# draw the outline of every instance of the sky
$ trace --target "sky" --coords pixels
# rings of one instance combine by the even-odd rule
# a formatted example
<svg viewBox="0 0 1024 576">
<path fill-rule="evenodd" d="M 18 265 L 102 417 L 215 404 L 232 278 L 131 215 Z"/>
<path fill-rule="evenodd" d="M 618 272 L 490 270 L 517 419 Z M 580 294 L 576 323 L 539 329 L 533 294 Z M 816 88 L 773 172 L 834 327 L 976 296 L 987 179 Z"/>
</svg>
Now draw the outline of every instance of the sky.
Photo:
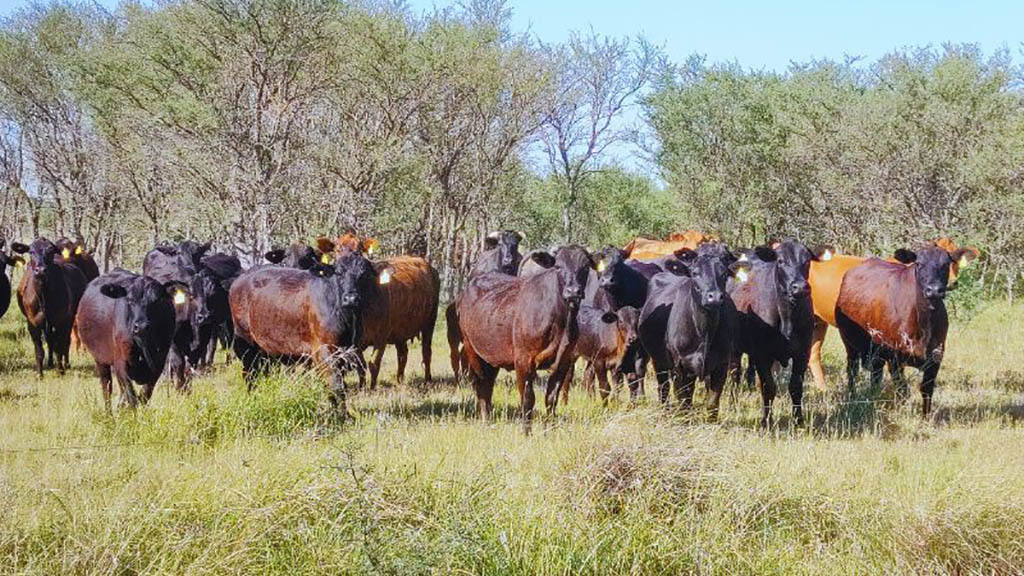
<svg viewBox="0 0 1024 576">
<path fill-rule="evenodd" d="M 840 59 L 849 54 L 873 60 L 896 48 L 908 46 L 939 45 L 946 41 L 979 43 L 986 54 L 1007 46 L 1016 61 L 1024 61 L 1021 51 L 1024 40 L 1024 1 L 872 0 L 859 1 L 797 0 L 769 1 L 708 1 L 634 0 L 618 1 L 596 0 L 511 0 L 515 30 L 528 30 L 545 43 L 564 40 L 571 31 L 592 29 L 601 35 L 632 36 L 641 33 L 656 44 L 661 45 L 675 62 L 681 61 L 693 53 L 705 54 L 711 62 L 734 61 L 747 68 L 784 71 L 792 61 L 802 62 L 821 57 Z M 406 0 L 415 12 L 453 4 L 448 0 Z M 0 17 L 28 3 L 23 0 L 0 0 Z M 100 4 L 111 8 L 118 0 L 99 0 Z"/>
</svg>

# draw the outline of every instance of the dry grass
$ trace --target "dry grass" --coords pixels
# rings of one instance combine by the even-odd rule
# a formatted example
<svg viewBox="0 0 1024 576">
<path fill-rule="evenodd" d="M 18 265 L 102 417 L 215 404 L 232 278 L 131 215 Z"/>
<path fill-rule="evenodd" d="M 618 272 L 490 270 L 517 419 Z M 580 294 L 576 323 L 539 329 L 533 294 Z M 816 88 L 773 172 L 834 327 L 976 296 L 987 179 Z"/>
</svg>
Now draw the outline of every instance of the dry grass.
<svg viewBox="0 0 1024 576">
<path fill-rule="evenodd" d="M 756 430 L 759 398 L 746 390 L 727 395 L 717 426 L 647 404 L 629 410 L 622 403 L 606 408 L 575 391 L 568 409 L 556 418 L 540 418 L 531 437 L 524 437 L 516 420 L 517 400 L 506 384 L 498 386 L 494 422 L 476 422 L 472 393 L 447 381 L 425 388 L 418 377 L 419 351 L 412 351 L 410 386 L 352 393 L 353 420 L 341 424 L 329 411 L 322 379 L 302 371 L 283 371 L 266 378 L 252 395 L 246 393 L 236 364 L 196 381 L 193 395 L 180 397 L 161 384 L 153 403 L 135 413 L 102 411 L 99 387 L 85 356 L 76 355 L 72 374 L 34 379 L 27 339 L 15 309 L 0 325 L 0 572 L 33 574 L 446 573 L 531 574 L 603 573 L 1012 574 L 1024 567 L 1024 368 L 1024 310 L 997 304 L 953 330 L 932 421 L 919 421 L 916 400 L 898 409 L 846 401 L 841 393 L 809 393 L 810 423 L 806 429 L 792 429 L 785 397 L 776 406 L 779 428 L 768 434 Z M 831 335 L 826 360 L 837 384 L 842 370 L 836 336 Z M 435 340 L 436 372 L 448 374 L 442 330 Z"/>
</svg>

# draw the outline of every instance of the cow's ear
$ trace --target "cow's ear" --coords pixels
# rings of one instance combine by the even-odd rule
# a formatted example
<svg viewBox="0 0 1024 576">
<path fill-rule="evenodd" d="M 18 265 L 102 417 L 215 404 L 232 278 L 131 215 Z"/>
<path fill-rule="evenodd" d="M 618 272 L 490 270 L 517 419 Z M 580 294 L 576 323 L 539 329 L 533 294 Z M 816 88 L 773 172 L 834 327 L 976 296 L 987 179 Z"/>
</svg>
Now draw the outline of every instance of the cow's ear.
<svg viewBox="0 0 1024 576">
<path fill-rule="evenodd" d="M 284 260 L 286 254 L 284 249 L 274 249 L 269 251 L 264 254 L 264 258 L 268 261 L 274 264 L 278 264 Z"/>
<path fill-rule="evenodd" d="M 15 252 L 20 254 L 24 254 L 29 252 L 29 246 L 19 242 L 13 242 L 11 245 L 11 250 Z"/>
<path fill-rule="evenodd" d="M 532 260 L 543 268 L 552 268 L 555 264 L 555 257 L 546 251 L 535 251 L 530 254 L 531 261 Z"/>
<path fill-rule="evenodd" d="M 390 283 L 395 273 L 395 269 L 391 266 L 384 263 L 379 263 L 382 264 L 374 267 L 377 272 L 378 284 L 385 285 Z"/>
<path fill-rule="evenodd" d="M 677 276 L 689 276 L 690 272 L 689 267 L 680 259 L 670 259 L 665 262 L 665 270 Z"/>
<path fill-rule="evenodd" d="M 634 250 L 635 246 L 636 239 L 635 238 L 629 242 L 626 246 L 624 246 L 622 250 L 626 258 L 630 257 L 633 250 Z"/>
<path fill-rule="evenodd" d="M 212 246 L 212 242 L 209 241 L 199 246 L 196 253 L 197 257 L 201 256 L 210 250 Z"/>
<path fill-rule="evenodd" d="M 744 283 L 748 281 L 752 266 L 749 260 L 739 260 L 732 263 L 729 267 L 730 273 L 733 279 L 740 283 Z"/>
<path fill-rule="evenodd" d="M 616 313 L 609 311 L 607 311 L 602 314 L 601 318 L 602 322 L 608 324 L 612 324 L 618 322 L 618 317 Z"/>
<path fill-rule="evenodd" d="M 373 238 L 367 238 L 362 241 L 361 247 L 364 253 L 368 255 L 372 255 L 377 252 L 379 247 L 379 243 L 377 239 Z"/>
<path fill-rule="evenodd" d="M 958 267 L 962 269 L 969 267 L 972 262 L 978 257 L 977 249 L 965 248 L 956 250 L 950 254 L 952 260 L 957 263 Z"/>
<path fill-rule="evenodd" d="M 776 238 L 773 238 L 768 240 L 765 244 L 767 246 L 774 250 L 779 248 L 778 247 L 782 244 L 780 240 Z"/>
<path fill-rule="evenodd" d="M 23 267 L 25 264 L 25 260 L 20 256 L 14 255 L 16 256 L 6 256 L 5 258 L 6 264 L 17 267 Z"/>
<path fill-rule="evenodd" d="M 765 246 L 759 246 L 754 248 L 753 252 L 758 259 L 767 262 L 772 262 L 777 260 L 778 256 L 777 252 L 773 247 Z M 777 241 L 774 245 L 778 245 Z"/>
<path fill-rule="evenodd" d="M 116 299 L 127 297 L 127 291 L 124 287 L 114 284 L 105 284 L 100 287 L 100 293 L 109 298 Z"/>
<path fill-rule="evenodd" d="M 496 231 L 487 235 L 484 240 L 484 246 L 485 250 L 489 250 L 494 248 L 498 246 L 499 240 L 500 232 Z"/>
<path fill-rule="evenodd" d="M 320 237 L 316 239 L 316 246 L 319 251 L 324 254 L 329 254 L 334 252 L 336 248 L 336 243 L 325 237 Z"/>
<path fill-rule="evenodd" d="M 155 250 L 166 255 L 170 256 L 174 256 L 178 254 L 178 250 L 176 246 L 165 244 L 160 244 L 155 247 Z"/>
<path fill-rule="evenodd" d="M 689 248 L 684 247 L 676 250 L 673 254 L 676 258 L 684 262 L 691 262 L 697 258 L 697 253 L 693 250 Z"/>
<path fill-rule="evenodd" d="M 893 256 L 895 260 L 904 264 L 911 264 L 915 262 L 917 258 L 917 254 L 912 251 L 905 249 L 901 248 L 896 250 Z"/>
<path fill-rule="evenodd" d="M 186 304 L 190 295 L 190 291 L 188 286 L 181 282 L 174 281 L 163 282 L 163 288 L 172 299 L 173 304 L 176 306 L 182 306 Z"/>
<path fill-rule="evenodd" d="M 835 248 L 831 246 L 826 245 L 815 247 L 812 251 L 815 261 L 829 261 L 837 252 Z"/>
</svg>

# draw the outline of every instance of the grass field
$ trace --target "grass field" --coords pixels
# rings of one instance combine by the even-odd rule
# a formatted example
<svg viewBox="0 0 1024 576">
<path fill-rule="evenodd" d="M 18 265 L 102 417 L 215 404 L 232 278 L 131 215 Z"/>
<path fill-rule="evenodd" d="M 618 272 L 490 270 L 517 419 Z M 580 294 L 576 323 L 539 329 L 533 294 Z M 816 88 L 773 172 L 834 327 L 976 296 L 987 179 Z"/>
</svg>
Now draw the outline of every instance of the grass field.
<svg viewBox="0 0 1024 576">
<path fill-rule="evenodd" d="M 0 323 L 0 573 L 59 574 L 430 574 L 646 574 L 655 573 L 760 574 L 1011 574 L 1024 572 L 1024 307 L 987 306 L 971 322 L 953 325 L 937 392 L 935 417 L 924 423 L 918 418 L 919 396 L 898 409 L 847 399 L 842 392 L 808 393 L 809 424 L 804 430 L 791 428 L 786 397 L 776 405 L 777 431 L 758 431 L 758 393 L 732 390 L 724 397 L 721 423 L 710 425 L 647 402 L 630 410 L 621 401 L 606 408 L 575 389 L 568 408 L 555 419 L 541 418 L 526 438 L 516 418 L 517 399 L 505 374 L 496 392 L 495 421 L 484 425 L 475 420 L 473 394 L 451 382 L 442 330 L 435 337 L 435 371 L 446 379 L 424 388 L 417 346 L 411 352 L 412 384 L 351 394 L 352 421 L 340 423 L 330 416 L 322 379 L 308 372 L 284 371 L 265 378 L 252 395 L 244 391 L 237 362 L 196 380 L 192 395 L 180 396 L 161 383 L 149 407 L 108 415 L 101 407 L 100 389 L 86 354 L 73 354 L 74 370 L 63 379 L 49 372 L 41 382 L 32 373 L 29 341 L 16 307 Z M 843 370 L 838 336 L 831 333 L 825 360 L 837 390 Z M 393 351 L 389 351 L 383 380 L 392 381 Z"/>
</svg>

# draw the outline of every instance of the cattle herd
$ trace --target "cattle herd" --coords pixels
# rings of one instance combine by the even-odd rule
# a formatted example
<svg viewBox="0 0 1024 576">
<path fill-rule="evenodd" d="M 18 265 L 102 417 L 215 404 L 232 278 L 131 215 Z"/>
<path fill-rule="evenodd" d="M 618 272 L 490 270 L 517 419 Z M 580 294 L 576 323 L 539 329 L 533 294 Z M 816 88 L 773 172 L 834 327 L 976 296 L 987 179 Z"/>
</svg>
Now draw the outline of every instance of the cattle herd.
<svg viewBox="0 0 1024 576">
<path fill-rule="evenodd" d="M 730 249 L 715 236 L 690 231 L 661 240 L 638 238 L 622 248 L 609 246 L 593 252 L 575 244 L 521 254 L 522 234 L 509 230 L 490 233 L 462 291 L 445 309 L 450 360 L 456 378 L 469 376 L 481 418 L 490 416 L 495 379 L 501 369 L 514 372 L 525 430 L 529 431 L 535 404 L 534 381 L 541 370 L 547 371 L 543 397 L 550 415 L 567 397 L 578 359 L 584 359 L 583 387 L 607 400 L 614 383 L 628 382 L 631 401 L 642 394 L 646 374 L 653 370 L 660 402 L 667 405 L 672 391 L 679 406 L 691 407 L 697 380 L 706 384 L 708 417 L 715 419 L 726 378 L 760 384 L 763 427 L 772 425 L 777 366 L 789 367 L 788 386 L 795 422 L 803 421 L 803 377 L 810 366 L 816 385 L 825 388 L 819 354 L 828 326 L 837 327 L 847 352 L 847 378 L 852 392 L 862 366 L 870 370 L 872 389 L 877 390 L 887 365 L 896 395 L 906 396 L 903 366 L 920 367 L 923 415 L 928 416 L 949 324 L 943 299 L 963 266 L 979 255 L 975 248 L 960 248 L 946 238 L 897 252 L 888 260 L 837 254 L 829 248 L 812 249 L 796 240 L 773 241 L 751 249 Z M 40 238 L 28 245 L 0 243 L 0 316 L 8 309 L 11 292 L 6 266 L 25 266 L 16 297 L 35 348 L 35 367 L 41 378 L 45 366 L 64 372 L 74 340 L 93 356 L 108 410 L 116 377 L 122 403 L 131 407 L 150 398 L 159 376 L 166 374 L 180 391 L 189 390 L 191 375 L 212 363 L 217 344 L 234 350 L 248 387 L 271 362 L 310 362 L 329 371 L 331 402 L 345 414 L 345 374 L 354 370 L 363 386 L 368 366 L 371 388 L 377 385 L 383 352 L 391 344 L 398 354 L 396 381 L 402 383 L 410 341 L 420 337 L 425 380 L 431 381 L 431 343 L 440 301 L 440 277 L 426 259 L 414 256 L 372 259 L 376 241 L 347 233 L 334 240 L 319 238 L 314 246 L 297 244 L 267 252 L 265 263 L 245 269 L 235 255 L 213 252 L 210 243 L 163 243 L 145 255 L 141 275 L 119 268 L 103 275 L 81 242 Z M 367 347 L 374 351 L 368 364 L 362 356 Z"/>
</svg>

